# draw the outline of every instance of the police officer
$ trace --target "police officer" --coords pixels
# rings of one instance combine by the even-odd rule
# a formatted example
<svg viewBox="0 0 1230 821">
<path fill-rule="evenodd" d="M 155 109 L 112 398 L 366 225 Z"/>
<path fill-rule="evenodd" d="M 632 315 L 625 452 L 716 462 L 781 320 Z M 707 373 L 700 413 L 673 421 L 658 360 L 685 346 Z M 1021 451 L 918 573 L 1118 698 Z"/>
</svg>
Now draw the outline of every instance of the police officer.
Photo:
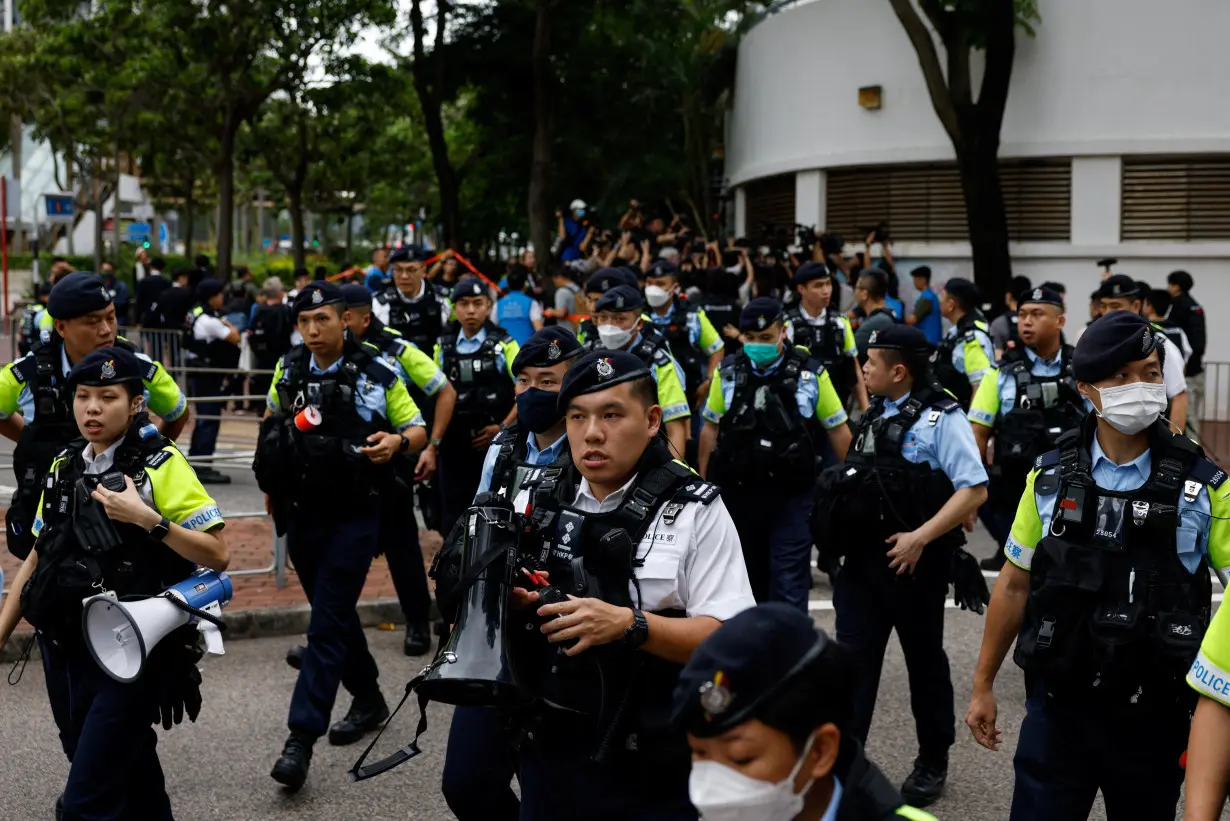
<svg viewBox="0 0 1230 821">
<path fill-rule="evenodd" d="M 488 450 L 476 497 L 491 491 L 511 501 L 519 496 L 522 484 L 536 470 L 545 468 L 551 478 L 538 474 L 534 478 L 540 488 L 544 481 L 557 482 L 556 496 L 570 503 L 575 494 L 575 479 L 563 413 L 557 401 L 562 381 L 568 369 L 582 353 L 580 345 L 569 329 L 557 326 L 538 330 L 520 349 L 514 363 L 518 412 L 517 421 L 500 432 Z M 506 717 L 493 708 L 459 706 L 454 710 L 443 775 L 443 793 L 451 811 L 462 821 L 516 821 L 521 805 L 509 785 L 517 769 L 517 757 Z M 445 593 L 441 607 L 453 608 Z"/>
<path fill-rule="evenodd" d="M 658 402 L 662 409 L 665 434 L 676 454 L 683 456 L 687 445 L 691 412 L 687 398 L 685 377 L 682 368 L 670 353 L 666 338 L 641 314 L 646 304 L 644 294 L 629 285 L 618 285 L 607 291 L 595 304 L 593 318 L 597 328 L 600 345 L 607 350 L 619 350 L 633 353 L 650 370 L 657 385 Z"/>
<path fill-rule="evenodd" d="M 832 307 L 833 281 L 827 266 L 818 262 L 807 262 L 794 273 L 794 284 L 800 301 L 785 310 L 784 324 L 787 341 L 807 349 L 825 368 L 845 407 L 852 398 L 857 400 L 859 409 L 865 412 L 869 402 L 857 358 L 858 354 L 853 331 L 848 319 Z"/>
<path fill-rule="evenodd" d="M 1200 695 L 1192 721 L 1186 756 L 1185 799 L 1185 820 L 1190 821 L 1218 821 L 1225 803 L 1230 780 L 1230 671 L 1230 608 L 1219 607 L 1187 676 L 1187 683 Z M 1213 531 L 1222 531 L 1225 526 L 1222 520 L 1214 520 L 1210 526 Z M 1217 573 L 1224 581 L 1228 567 L 1217 567 Z M 1221 532 L 1214 532 L 1211 537 L 1220 541 Z"/>
<path fill-rule="evenodd" d="M 1196 427 L 1199 415 L 1204 409 L 1205 376 L 1204 359 L 1207 344 L 1206 317 L 1204 310 L 1191 294 L 1194 283 L 1190 273 L 1179 270 L 1170 273 L 1167 277 L 1167 289 L 1173 300 L 1170 310 L 1166 314 L 1166 319 L 1181 329 L 1186 335 L 1193 353 L 1187 360 L 1184 371 L 1190 395 L 1189 406 L 1192 410 L 1190 427 Z"/>
<path fill-rule="evenodd" d="M 976 562 L 960 548 L 965 539 L 960 524 L 985 502 L 987 477 L 971 430 L 956 401 L 939 386 L 927 364 L 931 350 L 921 330 L 896 324 L 871 336 L 864 378 L 873 399 L 844 465 L 827 468 L 818 483 L 815 535 L 823 566 L 833 577 L 837 638 L 862 657 L 850 731 L 865 741 L 871 724 L 885 649 L 890 633 L 896 628 L 906 660 L 919 749 L 914 768 L 901 790 L 913 806 L 925 806 L 940 797 L 946 780 L 948 751 L 955 738 L 954 698 L 947 657 L 943 647 L 944 603 L 950 578 L 957 582 L 959 602 L 970 602 L 970 584 L 986 589 Z"/>
<path fill-rule="evenodd" d="M 1014 301 L 1018 306 L 1017 342 L 1010 340 L 997 370 L 988 371 L 973 400 L 968 415 L 990 477 L 989 497 L 979 514 L 997 546 L 1006 542 L 1027 476 L 1039 454 L 1052 449 L 1059 435 L 1078 426 L 1088 412 L 1084 398 L 1079 394 L 1072 372 L 1072 347 L 1061 342 L 1065 318 L 1061 296 L 1045 286 L 1023 292 Z M 998 570 L 1005 560 L 1000 550 L 982 562 L 983 569 Z"/>
<path fill-rule="evenodd" d="M 144 410 L 143 378 L 148 366 L 124 347 L 105 347 L 83 356 L 66 378 L 79 437 L 56 456 L 46 478 L 34 529 L 39 539 L 14 579 L 14 591 L 0 612 L 0 648 L 23 616 L 37 628 L 44 664 L 62 673 L 63 689 L 48 689 L 63 748 L 71 763 L 67 783 L 56 812 L 66 819 L 135 818 L 170 821 L 172 813 L 156 751 L 157 736 L 150 724 L 160 721 L 167 730 L 186 713 L 194 722 L 201 706 L 196 627 L 183 627 L 148 649 L 148 660 L 140 678 L 126 684 L 110 678 L 93 658 L 82 631 L 82 601 L 104 589 L 120 596 L 150 597 L 190 576 L 198 564 L 222 572 L 229 562 L 221 515 L 180 452 L 154 428 Z M 104 473 L 122 482 L 124 490 L 112 491 L 97 483 Z M 111 541 L 93 540 L 108 529 Z M 90 520 L 98 529 L 80 527 Z"/>
<path fill-rule="evenodd" d="M 6 516 L 10 551 L 24 559 L 33 544 L 31 529 L 41 485 L 55 455 L 78 435 L 72 416 L 72 398 L 65 379 L 74 364 L 96 349 L 113 345 L 135 352 L 135 347 L 117 335 L 115 308 L 100 276 L 83 271 L 64 276 L 53 288 L 48 304 L 48 313 L 57 316 L 46 343 L 35 346 L 33 352 L 0 369 L 0 434 L 17 442 L 13 460 L 18 490 Z M 162 418 L 161 433 L 173 440 L 181 433 L 188 418 L 186 399 L 162 365 L 137 352 L 142 367 L 147 409 Z"/>
<path fill-rule="evenodd" d="M 224 300 L 224 286 L 219 280 L 209 277 L 202 280 L 196 289 L 197 304 L 188 312 L 185 334 L 186 363 L 189 367 L 209 369 L 235 368 L 238 364 L 240 333 L 230 322 L 218 315 Z M 189 457 L 208 457 L 214 454 L 222 414 L 226 405 L 225 401 L 197 402 L 198 417 L 195 421 L 189 452 Z M 223 393 L 224 373 L 206 372 L 191 373 L 189 379 L 191 390 L 195 397 L 221 397 Z M 230 476 L 207 465 L 195 468 L 203 483 L 230 484 Z"/>
<path fill-rule="evenodd" d="M 810 617 L 789 606 L 771 602 L 741 612 L 703 641 L 684 668 L 673 697 L 673 720 L 685 728 L 694 754 L 689 789 L 692 802 L 706 819 L 733 821 L 824 821 L 838 818 L 853 821 L 879 821 L 898 817 L 926 821 L 933 816 L 907 805 L 880 769 L 865 757 L 861 742 L 849 733 L 850 709 L 856 672 L 851 653 L 816 628 Z"/>
<path fill-rule="evenodd" d="M 974 394 L 995 360 L 994 348 L 987 324 L 978 306 L 979 292 L 975 284 L 963 278 L 953 278 L 946 282 L 940 300 L 942 316 L 953 324 L 937 348 L 933 359 L 934 371 L 939 383 L 957 399 L 963 409 L 968 409 Z"/>
<path fill-rule="evenodd" d="M 419 250 L 406 245 L 392 252 L 390 261 L 394 282 L 375 295 L 372 314 L 383 323 L 397 331 L 408 341 L 426 353 L 432 350 L 450 317 L 452 310 L 448 300 L 440 295 L 427 281 L 425 275 L 425 255 Z"/>
<path fill-rule="evenodd" d="M 487 286 L 475 277 L 468 277 L 457 283 L 452 294 L 457 319 L 443 330 L 435 347 L 435 360 L 455 388 L 457 396 L 453 418 L 440 446 L 440 485 L 443 510 L 442 532 L 446 533 L 472 500 L 480 479 L 485 455 L 492 440 L 502 427 L 516 419 L 513 363 L 519 350 L 517 343 L 506 330 L 494 324 L 490 318 L 493 306 Z"/>
<path fill-rule="evenodd" d="M 637 276 L 627 268 L 605 268 L 597 271 L 585 281 L 584 290 L 592 310 L 602 295 L 617 285 L 626 285 L 635 289 L 639 288 Z M 581 322 L 576 336 L 586 352 L 603 348 L 592 314 Z"/>
<path fill-rule="evenodd" d="M 672 355 L 684 370 L 685 382 L 691 392 L 690 398 L 698 409 L 707 397 L 711 378 L 722 358 L 723 340 L 708 318 L 704 310 L 680 293 L 677 266 L 666 260 L 657 260 L 646 273 L 645 297 L 651 310 L 649 316 L 655 326 L 667 340 Z"/>
<path fill-rule="evenodd" d="M 1019 347 L 1021 343 L 1019 328 L 1019 319 L 1020 305 L 1018 299 L 1020 295 L 1034 290 L 1031 280 L 1023 276 L 1014 276 L 1010 281 L 1008 288 L 1004 295 L 1005 310 L 992 320 L 989 325 L 989 331 L 992 341 L 996 358 L 1000 360 L 1013 342 Z"/>
<path fill-rule="evenodd" d="M 30 352 L 35 344 L 40 340 L 40 318 L 46 311 L 46 306 L 52 286 L 50 282 L 39 283 L 36 292 L 36 301 L 23 309 L 21 316 L 19 348 L 19 353 L 24 356 Z"/>
<path fill-rule="evenodd" d="M 980 744 L 995 751 L 1000 743 L 993 684 L 1002 661 L 1016 639 L 1015 661 L 1026 671 L 1027 709 L 1016 751 L 1012 821 L 1085 819 L 1099 788 L 1104 796 L 1108 819 L 1173 819 L 1182 775 L 1180 764 L 1195 696 L 1183 683 L 1209 621 L 1211 590 L 1209 568 L 1230 565 L 1230 547 L 1222 524 L 1230 509 L 1222 488 L 1226 474 L 1204 458 L 1197 446 L 1158 421 L 1165 404 L 1163 337 L 1134 312 L 1116 311 L 1090 325 L 1074 352 L 1073 369 L 1080 391 L 1095 407 L 1080 428 L 1064 435 L 1030 472 L 1005 551 L 1008 560 L 995 585 L 966 722 Z"/>
<path fill-rule="evenodd" d="M 288 722 L 290 736 L 270 775 L 294 791 L 306 780 L 314 742 L 328 730 L 331 744 L 347 744 L 357 740 L 389 716 L 377 683 L 378 669 L 368 650 L 356 608 L 372 560 L 380 551 L 381 497 L 393 479 L 389 464 L 395 455 L 421 450 L 427 441 L 422 418 L 395 370 L 383 361 L 377 348 L 357 342 L 347 330 L 347 311 L 340 287 L 328 282 L 313 282 L 301 289 L 294 303 L 297 327 L 305 340 L 278 363 L 254 468 L 280 530 L 285 528 L 289 553 L 312 606 L 307 645 L 291 703 Z M 329 728 L 327 723 L 340 682 L 355 698 L 345 718 Z"/>
<path fill-rule="evenodd" d="M 542 632 L 517 630 L 517 634 L 544 638 L 541 672 L 533 685 L 540 700 L 522 746 L 519 775 L 523 821 L 569 817 L 608 821 L 636 818 L 696 819 L 687 795 L 688 753 L 683 733 L 668 726 L 670 698 L 681 667 L 699 643 L 723 621 L 754 604 L 736 532 L 715 487 L 702 481 L 672 455 L 660 436 L 662 416 L 652 372 L 637 356 L 620 351 L 594 351 L 580 358 L 564 377 L 558 402 L 566 420 L 568 441 L 580 480 L 570 505 L 558 505 L 551 491 L 526 482 L 515 504 L 518 510 L 533 502 L 533 521 L 550 546 L 545 569 L 554 588 L 585 592 L 545 604 L 538 593 L 519 593 L 516 600 Z M 573 557 L 583 559 L 583 574 Z"/>
<path fill-rule="evenodd" d="M 741 311 L 742 351 L 722 362 L 705 407 L 698 462 L 701 474 L 731 493 L 730 512 L 737 526 L 754 594 L 758 601 L 783 601 L 806 612 L 811 580 L 810 562 L 812 539 L 808 522 L 819 465 L 826 456 L 829 462 L 844 460 L 851 438 L 846 413 L 825 368 L 802 348 L 785 344 L 782 304 L 770 298 L 756 298 Z"/>
<path fill-rule="evenodd" d="M 256 304 L 246 334 L 256 369 L 264 371 L 272 371 L 278 362 L 293 346 L 292 336 L 295 330 L 291 307 L 287 304 L 282 284 L 274 277 L 269 277 L 263 285 L 260 292 L 263 300 Z M 258 374 L 251 377 L 251 394 L 263 396 L 268 393 L 272 378 L 271 374 Z"/>
</svg>

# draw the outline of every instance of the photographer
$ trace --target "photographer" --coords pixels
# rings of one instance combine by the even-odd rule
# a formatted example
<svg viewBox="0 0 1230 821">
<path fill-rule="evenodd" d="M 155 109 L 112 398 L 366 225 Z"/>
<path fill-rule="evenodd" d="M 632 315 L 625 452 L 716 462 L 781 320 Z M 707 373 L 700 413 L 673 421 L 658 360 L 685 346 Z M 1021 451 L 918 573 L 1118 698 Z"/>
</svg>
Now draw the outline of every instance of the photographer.
<svg viewBox="0 0 1230 821">
<path fill-rule="evenodd" d="M 587 209 L 586 204 L 583 200 L 577 199 L 572 201 L 569 208 L 570 216 L 566 218 L 561 210 L 557 210 L 556 214 L 558 225 L 558 239 L 560 243 L 559 257 L 561 261 L 566 262 L 584 258 L 589 252 L 589 246 L 594 236 L 596 228 L 586 217 Z"/>
</svg>

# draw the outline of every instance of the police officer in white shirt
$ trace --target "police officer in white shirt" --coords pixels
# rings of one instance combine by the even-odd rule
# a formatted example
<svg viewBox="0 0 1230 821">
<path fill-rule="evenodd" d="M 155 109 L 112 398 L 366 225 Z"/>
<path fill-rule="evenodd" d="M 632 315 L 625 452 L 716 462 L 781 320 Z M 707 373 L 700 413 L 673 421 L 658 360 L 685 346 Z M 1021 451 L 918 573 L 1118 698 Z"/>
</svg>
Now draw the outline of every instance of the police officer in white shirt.
<svg viewBox="0 0 1230 821">
<path fill-rule="evenodd" d="M 196 289 L 197 303 L 188 314 L 187 364 L 192 367 L 206 369 L 234 368 L 238 365 L 240 332 L 219 314 L 224 299 L 223 284 L 217 279 L 210 277 L 202 280 Z M 220 418 L 227 404 L 223 401 L 196 402 L 196 417 L 188 456 L 193 457 L 208 457 L 214 455 L 220 424 Z M 190 394 L 194 397 L 222 397 L 225 374 L 211 370 L 203 370 L 189 374 Z M 201 482 L 207 484 L 230 484 L 230 476 L 210 466 L 199 466 L 195 468 Z"/>
<path fill-rule="evenodd" d="M 638 357 L 625 352 L 604 350 L 582 356 L 564 377 L 559 398 L 579 485 L 563 499 L 530 475 L 513 505 L 521 512 L 532 502 L 532 518 L 549 549 L 545 568 L 550 586 L 529 592 L 517 589 L 514 603 L 542 630 L 517 648 L 540 660 L 532 688 L 537 699 L 521 751 L 522 821 L 567 818 L 614 821 L 637 818 L 690 821 L 698 817 L 688 798 L 689 751 L 683 733 L 669 726 L 670 697 L 681 668 L 697 646 L 725 620 L 755 604 L 735 528 L 715 486 L 706 483 L 672 457 L 662 434 L 662 414 L 653 377 Z"/>
</svg>

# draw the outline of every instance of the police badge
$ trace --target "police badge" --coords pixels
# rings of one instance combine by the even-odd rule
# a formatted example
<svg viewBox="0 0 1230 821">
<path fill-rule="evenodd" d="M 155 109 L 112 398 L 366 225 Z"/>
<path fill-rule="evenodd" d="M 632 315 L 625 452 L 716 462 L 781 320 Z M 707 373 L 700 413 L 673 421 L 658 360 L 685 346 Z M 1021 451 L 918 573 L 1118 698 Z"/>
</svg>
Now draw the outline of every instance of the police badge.
<svg viewBox="0 0 1230 821">
<path fill-rule="evenodd" d="M 547 350 L 548 359 L 553 361 L 558 359 L 562 353 L 557 341 L 553 341 L 549 346 Z"/>
<path fill-rule="evenodd" d="M 712 680 L 701 685 L 699 692 L 700 696 L 699 700 L 701 706 L 707 714 L 707 718 L 711 719 L 715 716 L 719 716 L 727 710 L 733 701 L 733 696 L 725 683 L 725 677 L 723 671 L 718 671 Z"/>
<path fill-rule="evenodd" d="M 767 321 L 765 316 L 762 315 L 757 318 L 757 325 L 758 329 L 762 330 L 766 327 Z"/>
<path fill-rule="evenodd" d="M 875 344 L 877 341 L 878 331 L 873 330 L 868 339 L 868 344 Z"/>
<path fill-rule="evenodd" d="M 603 380 L 611 378 L 614 374 L 614 369 L 609 358 L 605 358 L 598 361 L 596 367 L 599 378 Z"/>
<path fill-rule="evenodd" d="M 323 293 L 319 290 L 313 291 L 311 300 L 313 304 L 321 304 L 323 301 Z"/>
<path fill-rule="evenodd" d="M 109 360 L 104 362 L 100 370 L 100 375 L 102 379 L 111 379 L 115 377 L 116 373 L 114 366 L 114 360 Z"/>
</svg>

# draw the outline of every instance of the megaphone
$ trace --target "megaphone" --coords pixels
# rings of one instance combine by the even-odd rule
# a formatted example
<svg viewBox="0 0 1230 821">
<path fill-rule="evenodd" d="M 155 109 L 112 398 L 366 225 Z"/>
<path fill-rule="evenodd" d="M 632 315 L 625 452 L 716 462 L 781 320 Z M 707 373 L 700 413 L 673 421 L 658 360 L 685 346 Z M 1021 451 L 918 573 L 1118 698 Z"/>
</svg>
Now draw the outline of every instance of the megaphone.
<svg viewBox="0 0 1230 821">
<path fill-rule="evenodd" d="M 89 651 L 100 668 L 113 679 L 127 684 L 140 678 L 150 653 L 164 637 L 181 626 L 194 623 L 203 635 L 207 653 L 224 654 L 220 632 L 221 624 L 219 618 L 222 607 L 229 603 L 233 592 L 231 580 L 226 573 L 200 568 L 185 580 L 167 589 L 163 594 L 134 602 L 120 602 L 112 591 L 83 600 L 82 625 Z"/>
</svg>

